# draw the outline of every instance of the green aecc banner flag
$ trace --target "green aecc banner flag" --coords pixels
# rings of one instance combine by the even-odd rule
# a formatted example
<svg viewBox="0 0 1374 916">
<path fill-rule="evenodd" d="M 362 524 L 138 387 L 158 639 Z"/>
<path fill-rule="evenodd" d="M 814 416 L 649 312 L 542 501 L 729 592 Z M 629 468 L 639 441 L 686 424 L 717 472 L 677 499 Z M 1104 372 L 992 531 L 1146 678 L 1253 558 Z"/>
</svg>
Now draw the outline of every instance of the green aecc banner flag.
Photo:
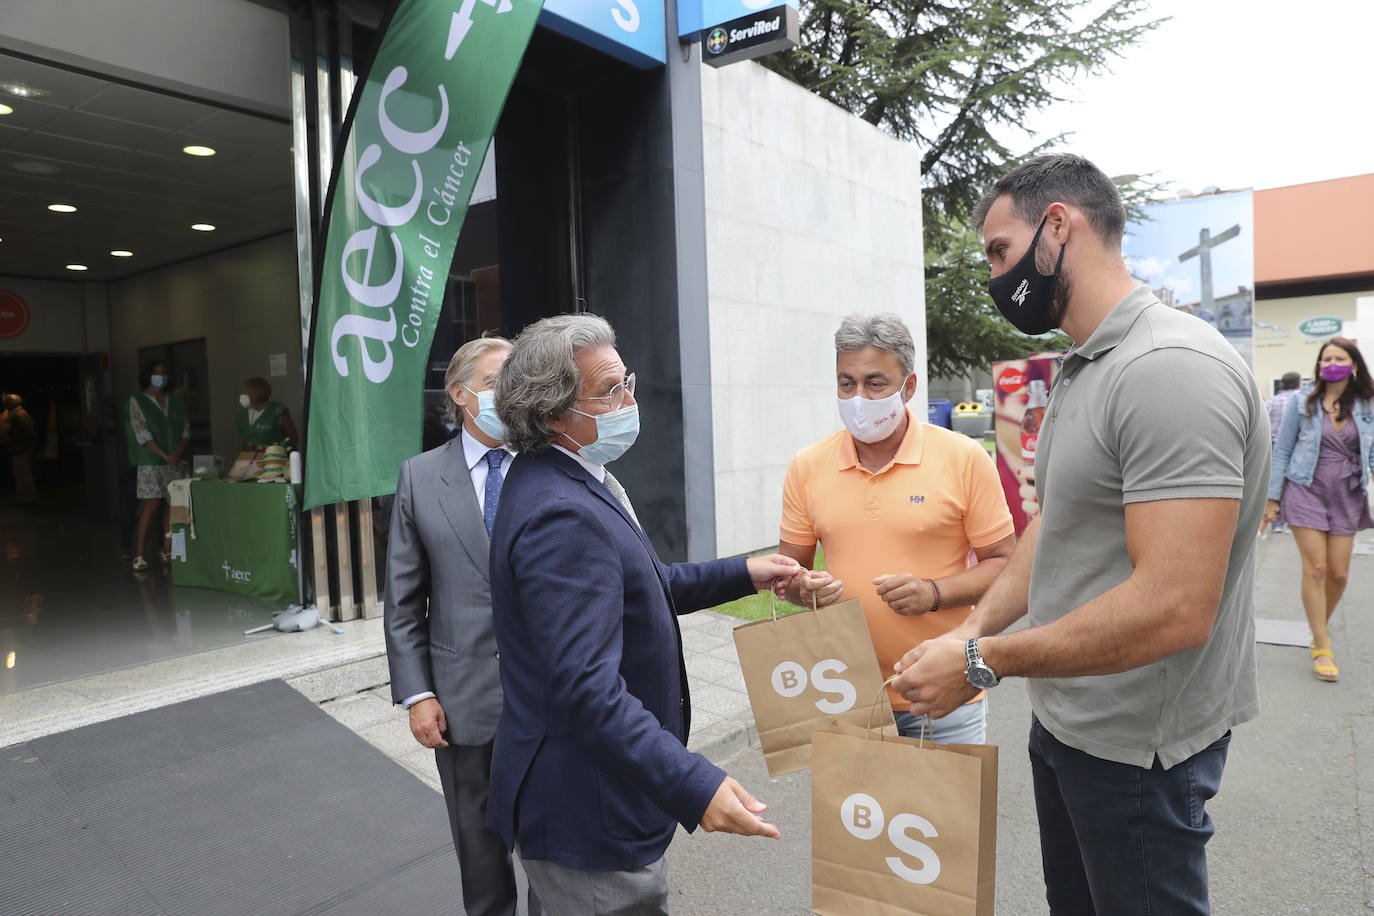
<svg viewBox="0 0 1374 916">
<path fill-rule="evenodd" d="M 395 9 L 365 83 L 355 93 L 345 141 L 333 175 L 312 327 L 306 460 L 306 508 L 394 492 L 400 463 L 420 450 L 422 393 L 429 348 L 444 296 L 450 264 L 472 192 L 500 114 L 542 6 L 542 0 L 402 0 Z"/>
</svg>

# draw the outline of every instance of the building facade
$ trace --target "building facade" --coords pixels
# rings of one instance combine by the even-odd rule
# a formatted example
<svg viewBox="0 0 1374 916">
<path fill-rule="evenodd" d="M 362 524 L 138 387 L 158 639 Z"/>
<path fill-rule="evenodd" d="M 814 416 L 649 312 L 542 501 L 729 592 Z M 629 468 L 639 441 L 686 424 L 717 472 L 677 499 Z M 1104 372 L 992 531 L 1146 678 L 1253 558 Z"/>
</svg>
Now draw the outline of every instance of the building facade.
<svg viewBox="0 0 1374 916">
<path fill-rule="evenodd" d="M 618 471 L 664 559 L 697 559 L 764 549 L 776 544 L 783 471 L 796 448 L 835 429 L 832 335 L 841 316 L 856 311 L 896 310 L 911 323 L 925 376 L 918 158 L 914 150 L 749 61 L 717 69 L 701 66 L 701 44 L 678 38 L 676 1 L 616 0 L 606 28 L 577 21 L 585 4 L 547 4 L 512 89 L 458 246 L 417 412 L 439 401 L 443 366 L 455 347 L 486 330 L 512 335 L 537 317 L 581 309 L 604 315 L 616 326 L 626 363 L 638 373 L 645 431 Z M 0 364 L 19 376 L 44 360 L 74 359 L 71 383 L 51 395 L 64 419 L 63 440 L 100 442 L 81 457 L 90 515 L 117 519 L 123 462 L 117 414 L 149 359 L 166 359 L 195 404 L 193 450 L 230 459 L 238 447 L 233 422 L 242 379 L 262 375 L 304 428 L 304 341 L 324 199 L 349 98 L 378 40 L 389 4 L 381 0 L 74 0 L 61 6 L 6 3 L 0 43 L 0 81 L 33 89 L 0 124 L 0 287 L 25 300 L 32 319 L 21 334 L 0 340 Z M 65 223 L 46 206 L 68 199 L 78 208 Z M 192 144 L 216 148 L 214 157 L 196 160 L 182 152 Z"/>
<path fill-rule="evenodd" d="M 1338 334 L 1358 340 L 1367 359 L 1374 349 L 1374 202 L 1374 173 L 1347 178 L 1289 186 L 1255 192 L 1255 374 L 1266 396 L 1272 392 L 1285 371 L 1300 371 L 1306 379 L 1312 376 L 1320 342 Z"/>
</svg>

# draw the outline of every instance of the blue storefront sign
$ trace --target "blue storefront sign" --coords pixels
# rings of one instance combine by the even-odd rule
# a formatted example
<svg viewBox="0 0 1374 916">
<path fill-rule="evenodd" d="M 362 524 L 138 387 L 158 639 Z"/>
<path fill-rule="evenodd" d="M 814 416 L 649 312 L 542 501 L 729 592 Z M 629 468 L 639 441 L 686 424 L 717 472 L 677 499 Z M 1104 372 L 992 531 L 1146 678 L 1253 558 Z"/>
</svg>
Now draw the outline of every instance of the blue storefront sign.
<svg viewBox="0 0 1374 916">
<path fill-rule="evenodd" d="M 778 0 L 678 0 L 678 36 L 696 38 L 701 36 L 705 31 L 742 18 L 751 16 L 778 5 Z M 795 10 L 798 6 L 797 0 L 786 0 L 786 4 Z"/>
<path fill-rule="evenodd" d="M 650 69 L 663 65 L 666 59 L 664 2 L 677 2 L 679 38 L 700 39 L 711 30 L 767 11 L 772 16 L 772 10 L 780 5 L 779 0 L 546 0 L 539 21 L 544 26 L 643 69 Z M 795 23 L 798 0 L 783 0 L 792 11 L 783 18 Z"/>
<path fill-rule="evenodd" d="M 665 21 L 663 0 L 546 0 L 539 21 L 544 26 L 643 69 L 650 69 L 665 64 Z"/>
</svg>

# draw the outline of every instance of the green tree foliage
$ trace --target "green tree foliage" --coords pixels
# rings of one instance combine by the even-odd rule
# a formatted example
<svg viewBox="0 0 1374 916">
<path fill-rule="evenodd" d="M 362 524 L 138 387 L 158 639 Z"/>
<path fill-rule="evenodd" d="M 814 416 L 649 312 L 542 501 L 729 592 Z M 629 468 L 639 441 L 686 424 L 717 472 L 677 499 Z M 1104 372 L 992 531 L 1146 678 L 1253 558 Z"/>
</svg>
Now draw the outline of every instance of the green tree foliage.
<svg viewBox="0 0 1374 916">
<path fill-rule="evenodd" d="M 799 47 L 761 59 L 761 63 L 922 151 L 924 244 L 929 372 L 935 376 L 959 376 L 999 360 L 1067 346 L 1066 337 L 1026 338 L 1000 318 L 986 294 L 987 265 L 982 255 L 980 228 L 969 226 L 969 213 L 987 187 L 1016 163 L 1062 144 L 1062 135 L 1025 150 L 1009 147 L 1033 114 L 1058 100 L 1074 79 L 1106 70 L 1108 63 L 1159 23 L 1144 20 L 1146 0 L 802 0 Z M 1159 186 L 1135 178 L 1120 185 L 1133 213 Z"/>
</svg>

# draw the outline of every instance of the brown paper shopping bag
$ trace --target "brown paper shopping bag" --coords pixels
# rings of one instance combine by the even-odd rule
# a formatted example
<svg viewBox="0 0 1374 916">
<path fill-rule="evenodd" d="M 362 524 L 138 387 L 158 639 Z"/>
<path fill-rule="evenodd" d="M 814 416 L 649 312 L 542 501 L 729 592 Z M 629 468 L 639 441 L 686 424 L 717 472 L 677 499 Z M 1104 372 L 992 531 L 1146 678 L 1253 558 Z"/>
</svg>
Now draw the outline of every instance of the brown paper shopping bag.
<svg viewBox="0 0 1374 916">
<path fill-rule="evenodd" d="M 869 714 L 865 701 L 883 681 L 859 600 L 853 599 L 810 611 L 803 611 L 779 618 L 774 607 L 774 618 L 740 626 L 734 630 L 734 639 L 768 770 L 774 776 L 806 768 L 810 762 L 811 733 L 834 717 L 864 727 Z"/>
<path fill-rule="evenodd" d="M 997 747 L 984 745 L 939 745 L 880 734 L 876 729 L 866 734 L 845 723 L 836 723 L 813 735 L 812 769 L 813 911 L 824 916 L 893 916 L 912 913 L 924 916 L 992 916 L 995 900 L 997 769 Z"/>
</svg>

